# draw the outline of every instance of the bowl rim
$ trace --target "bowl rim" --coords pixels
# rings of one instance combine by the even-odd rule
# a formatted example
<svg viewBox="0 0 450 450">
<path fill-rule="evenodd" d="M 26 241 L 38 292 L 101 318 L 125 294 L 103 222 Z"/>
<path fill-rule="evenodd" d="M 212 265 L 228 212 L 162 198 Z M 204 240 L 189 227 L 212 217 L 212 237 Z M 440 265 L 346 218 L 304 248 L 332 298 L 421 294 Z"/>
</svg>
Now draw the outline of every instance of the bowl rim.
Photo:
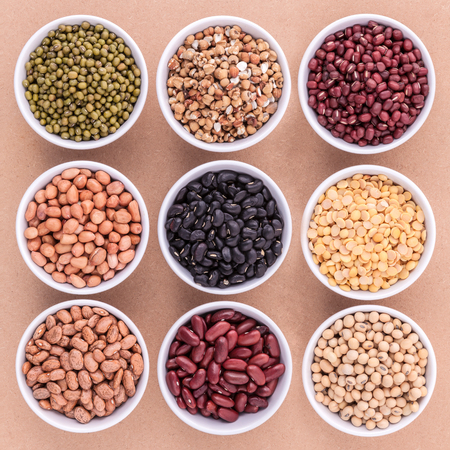
<svg viewBox="0 0 450 450">
<path fill-rule="evenodd" d="M 14 89 L 16 101 L 20 111 L 23 117 L 33 130 L 40 136 L 49 142 L 63 148 L 75 150 L 86 150 L 98 148 L 111 143 L 115 141 L 125 134 L 134 124 L 140 115 L 144 107 L 148 91 L 148 77 L 147 68 L 144 57 L 140 49 L 136 43 L 126 31 L 114 23 L 108 20 L 97 16 L 81 14 L 62 17 L 54 20 L 43 26 L 32 35 L 23 47 L 19 55 L 15 66 L 14 75 Z M 126 45 L 132 50 L 132 55 L 136 62 L 139 60 L 139 68 L 141 72 L 141 92 L 128 119 L 116 132 L 96 141 L 95 140 L 76 142 L 69 139 L 65 140 L 56 135 L 48 133 L 45 129 L 33 115 L 30 110 L 28 102 L 24 97 L 25 89 L 22 84 L 25 73 L 24 67 L 29 58 L 29 54 L 36 48 L 35 42 L 39 39 L 39 43 L 47 35 L 48 31 L 56 29 L 62 23 L 71 23 L 78 24 L 85 21 L 102 24 L 109 30 L 114 32 L 125 41 Z"/>
<path fill-rule="evenodd" d="M 431 110 L 434 101 L 436 89 L 436 78 L 435 71 L 431 56 L 423 42 L 412 30 L 402 23 L 396 20 L 386 16 L 375 14 L 366 14 L 355 14 L 341 18 L 333 22 L 321 30 L 314 38 L 304 52 L 300 65 L 298 77 L 298 91 L 301 105 L 304 115 L 311 126 L 318 135 L 325 141 L 334 147 L 347 152 L 361 155 L 378 154 L 391 150 L 403 144 L 413 136 L 422 126 L 426 120 Z M 425 102 L 425 105 L 417 119 L 399 139 L 395 139 L 391 144 L 381 144 L 375 147 L 367 146 L 362 148 L 354 143 L 350 144 L 341 139 L 333 137 L 330 132 L 321 126 L 317 121 L 317 114 L 308 104 L 308 98 L 306 86 L 307 77 L 309 73 L 308 65 L 317 48 L 321 46 L 325 37 L 339 30 L 347 22 L 357 23 L 370 20 L 374 20 L 384 25 L 400 29 L 413 41 L 415 47 L 421 51 L 423 59 L 427 61 L 426 66 L 428 70 L 428 78 L 430 90 Z"/>
<path fill-rule="evenodd" d="M 228 15 L 217 15 L 203 18 L 193 22 L 183 28 L 170 40 L 161 56 L 156 73 L 156 86 L 158 102 L 165 119 L 175 133 L 185 141 L 195 147 L 212 152 L 225 153 L 246 149 L 258 143 L 271 133 L 277 126 L 283 117 L 288 106 L 291 93 L 291 78 L 287 59 L 281 47 L 273 36 L 261 26 L 244 18 Z M 268 121 L 255 134 L 244 139 L 239 139 L 231 143 L 206 143 L 199 140 L 185 130 L 181 124 L 176 120 L 168 102 L 168 98 L 166 86 L 168 70 L 167 63 L 187 36 L 198 30 L 202 30 L 214 23 L 227 22 L 226 25 L 237 25 L 244 29 L 247 27 L 251 28 L 255 27 L 264 39 L 269 41 L 271 48 L 277 52 L 278 57 L 277 61 L 283 69 L 284 84 L 282 94 L 278 103 L 278 109 Z"/>
<path fill-rule="evenodd" d="M 430 204 L 427 198 L 420 188 L 411 180 L 401 173 L 389 168 L 381 166 L 368 164 L 362 164 L 345 168 L 331 175 L 327 178 L 316 188 L 308 201 L 303 213 L 301 224 L 301 245 L 304 256 L 309 267 L 319 281 L 334 292 L 345 297 L 365 301 L 372 301 L 379 300 L 390 297 L 401 292 L 413 284 L 425 270 L 431 259 L 435 247 L 436 237 L 436 225 L 434 215 Z M 413 200 L 423 209 L 426 219 L 426 223 L 427 239 L 425 244 L 426 252 L 424 251 L 416 268 L 411 272 L 407 279 L 399 281 L 388 289 L 380 290 L 375 293 L 367 291 L 344 291 L 337 286 L 333 287 L 328 282 L 328 278 L 320 273 L 319 266 L 315 264 L 312 258 L 312 254 L 308 246 L 309 240 L 307 237 L 307 232 L 313 211 L 318 199 L 327 189 L 341 180 L 359 173 L 376 175 L 383 174 L 409 191 L 414 190 Z"/>
<path fill-rule="evenodd" d="M 174 273 L 186 283 L 191 286 L 199 290 L 210 294 L 223 295 L 231 295 L 246 292 L 259 286 L 270 278 L 279 268 L 283 262 L 288 252 L 290 246 L 292 235 L 292 219 L 288 203 L 283 193 L 276 183 L 266 173 L 252 165 L 240 161 L 228 160 L 215 160 L 195 167 L 186 173 L 174 183 L 166 195 L 162 203 L 158 217 L 158 239 L 161 250 L 166 261 Z M 247 171 L 255 172 L 258 176 L 270 190 L 273 197 L 277 197 L 277 205 L 283 209 L 282 216 L 284 221 L 283 236 L 282 240 L 283 244 L 283 251 L 274 264 L 267 271 L 265 275 L 253 283 L 252 280 L 223 289 L 212 287 L 206 288 L 195 283 L 189 271 L 187 270 L 176 261 L 169 252 L 169 248 L 166 236 L 165 223 L 168 210 L 173 203 L 173 198 L 178 192 L 183 187 L 191 181 L 199 178 L 205 173 L 209 171 L 219 171 L 222 170 L 232 170 L 246 172 Z"/>
<path fill-rule="evenodd" d="M 356 436 L 369 437 L 373 437 L 384 436 L 398 431 L 407 426 L 417 418 L 423 411 L 429 402 L 433 393 L 436 384 L 437 368 L 436 356 L 429 338 L 419 325 L 407 315 L 397 310 L 385 306 L 369 304 L 364 304 L 351 307 L 339 311 L 325 320 L 315 331 L 309 341 L 305 350 L 302 365 L 302 377 L 304 389 L 309 402 L 317 414 L 327 423 L 339 431 Z M 420 404 L 420 408 L 417 412 L 405 417 L 398 424 L 390 424 L 388 428 L 384 429 L 375 428 L 374 430 L 367 430 L 364 426 L 356 427 L 342 420 L 336 415 L 339 421 L 331 421 L 327 418 L 331 413 L 326 407 L 315 400 L 313 390 L 313 383 L 311 377 L 311 367 L 314 349 L 323 331 L 330 326 L 337 320 L 349 314 L 353 314 L 357 312 L 368 312 L 375 311 L 388 314 L 392 317 L 409 323 L 412 327 L 412 331 L 418 334 L 420 340 L 429 353 L 427 368 L 431 367 L 431 373 L 426 376 L 427 395 L 419 400 Z M 351 425 L 354 431 L 350 431 L 345 425 Z"/>
<path fill-rule="evenodd" d="M 240 434 L 256 428 L 271 418 L 281 406 L 285 399 L 289 390 L 292 378 L 293 363 L 290 348 L 286 338 L 281 330 L 271 318 L 261 311 L 254 307 L 243 303 L 228 300 L 210 302 L 196 307 L 186 312 L 172 325 L 164 338 L 159 351 L 157 363 L 157 374 L 159 387 L 166 403 L 177 417 L 190 426 L 195 429 L 209 434 L 220 435 L 231 435 Z M 170 392 L 166 383 L 166 376 L 167 370 L 165 366 L 167 360 L 169 348 L 176 334 L 177 329 L 188 322 L 192 316 L 196 314 L 201 315 L 209 312 L 227 308 L 231 308 L 237 311 L 242 311 L 250 317 L 261 317 L 263 321 L 275 335 L 280 345 L 285 366 L 285 372 L 282 376 L 285 380 L 283 386 L 277 386 L 281 395 L 274 401 L 269 402 L 269 407 L 264 410 L 269 410 L 272 405 L 273 410 L 266 417 L 258 419 L 258 415 L 252 415 L 256 418 L 251 425 L 243 426 L 235 430 L 212 431 L 209 427 L 197 424 L 194 416 L 179 408 L 173 400 L 174 396 Z M 226 422 L 220 423 L 226 427 Z M 228 425 L 235 425 L 238 421 Z"/>
<path fill-rule="evenodd" d="M 147 247 L 150 231 L 150 227 L 148 213 L 144 199 L 134 184 L 124 175 L 116 169 L 105 164 L 96 161 L 82 160 L 77 160 L 60 164 L 52 167 L 37 177 L 26 190 L 19 204 L 16 215 L 16 241 L 23 259 L 30 270 L 43 282 L 56 290 L 74 295 L 87 295 L 96 294 L 111 289 L 127 279 L 138 266 L 144 255 Z M 86 287 L 79 289 L 67 283 L 58 283 L 52 279 L 51 275 L 47 274 L 42 267 L 37 266 L 31 259 L 31 254 L 27 247 L 26 239 L 23 235 L 24 225 L 25 220 L 24 215 L 30 201 L 33 201 L 35 193 L 52 180 L 53 177 L 59 174 L 64 170 L 73 167 L 90 168 L 90 170 L 103 170 L 109 174 L 113 180 L 119 180 L 125 185 L 125 189 L 133 195 L 133 197 L 138 203 L 140 211 L 142 230 L 141 235 L 141 240 L 136 247 L 135 258 L 121 271 L 110 280 L 101 282 L 97 287 Z"/>
<path fill-rule="evenodd" d="M 117 424 L 126 418 L 138 405 L 145 392 L 150 372 L 150 362 L 146 345 L 143 337 L 138 328 L 125 313 L 111 305 L 100 301 L 81 298 L 79 299 L 69 300 L 54 304 L 36 316 L 34 320 L 29 324 L 20 340 L 16 354 L 15 365 L 16 377 L 20 392 L 24 400 L 35 414 L 41 419 L 58 429 L 70 432 L 79 433 L 91 433 L 107 429 Z M 41 323 L 45 322 L 45 318 L 49 315 L 55 313 L 61 309 L 70 309 L 73 305 L 84 306 L 99 307 L 104 309 L 117 318 L 124 321 L 129 328 L 136 337 L 142 351 L 142 355 L 144 362 L 144 371 L 140 378 L 139 382 L 136 389 L 136 394 L 125 403 L 132 402 L 131 406 L 123 410 L 120 406 L 114 413 L 107 417 L 94 419 L 99 425 L 91 425 L 94 421 L 86 425 L 80 424 L 76 420 L 67 418 L 68 423 L 62 425 L 58 423 L 54 419 L 56 412 L 46 411 L 41 408 L 38 402 L 32 395 L 32 389 L 27 386 L 25 380 L 25 376 L 22 372 L 22 365 L 26 361 L 24 348 L 26 344 L 31 338 L 35 330 Z"/>
</svg>

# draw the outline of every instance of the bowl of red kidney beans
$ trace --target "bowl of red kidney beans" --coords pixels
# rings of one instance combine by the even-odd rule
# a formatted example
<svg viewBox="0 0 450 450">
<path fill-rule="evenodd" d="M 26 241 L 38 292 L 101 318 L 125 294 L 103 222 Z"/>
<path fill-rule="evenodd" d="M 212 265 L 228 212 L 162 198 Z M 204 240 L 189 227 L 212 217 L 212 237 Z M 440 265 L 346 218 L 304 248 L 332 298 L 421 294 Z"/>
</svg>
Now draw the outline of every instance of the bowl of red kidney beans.
<svg viewBox="0 0 450 450">
<path fill-rule="evenodd" d="M 424 123 L 431 109 L 435 94 L 435 72 L 429 52 L 416 34 L 403 24 L 391 18 L 370 14 L 359 14 L 340 19 L 323 29 L 313 40 L 305 52 L 300 67 L 298 81 L 300 101 L 306 118 L 317 134 L 330 144 L 344 151 L 360 154 L 374 154 L 390 150 L 402 144 L 412 137 Z"/>
<path fill-rule="evenodd" d="M 209 434 L 228 435 L 243 433 L 257 427 L 269 419 L 283 403 L 289 389 L 292 375 L 292 358 L 286 338 L 273 320 L 257 309 L 241 303 L 226 301 L 205 304 L 188 311 L 171 327 L 161 346 L 157 366 L 159 386 L 168 405 L 179 418 L 194 428 Z"/>
</svg>

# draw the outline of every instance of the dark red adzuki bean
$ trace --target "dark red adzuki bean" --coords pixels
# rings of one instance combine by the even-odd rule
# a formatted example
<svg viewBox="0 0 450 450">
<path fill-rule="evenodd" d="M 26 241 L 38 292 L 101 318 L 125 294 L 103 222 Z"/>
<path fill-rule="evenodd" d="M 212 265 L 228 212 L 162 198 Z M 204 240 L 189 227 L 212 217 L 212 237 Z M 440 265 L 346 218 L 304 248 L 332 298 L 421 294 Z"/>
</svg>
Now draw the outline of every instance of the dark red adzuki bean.
<svg viewBox="0 0 450 450">
<path fill-rule="evenodd" d="M 194 315 L 188 324 L 182 326 L 178 329 L 175 340 L 170 347 L 166 366 L 167 370 L 166 382 L 170 391 L 174 396 L 179 407 L 194 415 L 199 413 L 205 417 L 220 418 L 228 422 L 235 422 L 241 413 L 255 413 L 269 405 L 267 398 L 273 394 L 280 378 L 286 369 L 280 361 L 280 349 L 277 338 L 272 334 L 267 326 L 230 309 L 216 311 L 203 317 Z"/>
<path fill-rule="evenodd" d="M 402 136 L 409 126 L 413 124 L 424 106 L 429 90 L 427 75 L 428 71 L 424 64 L 420 50 L 416 48 L 411 40 L 405 38 L 400 30 L 369 21 L 367 25 L 354 25 L 327 37 L 307 66 L 310 71 L 307 82 L 308 94 L 308 105 L 316 111 L 318 123 L 330 131 L 333 136 L 362 147 L 369 145 L 389 144 Z"/>
</svg>

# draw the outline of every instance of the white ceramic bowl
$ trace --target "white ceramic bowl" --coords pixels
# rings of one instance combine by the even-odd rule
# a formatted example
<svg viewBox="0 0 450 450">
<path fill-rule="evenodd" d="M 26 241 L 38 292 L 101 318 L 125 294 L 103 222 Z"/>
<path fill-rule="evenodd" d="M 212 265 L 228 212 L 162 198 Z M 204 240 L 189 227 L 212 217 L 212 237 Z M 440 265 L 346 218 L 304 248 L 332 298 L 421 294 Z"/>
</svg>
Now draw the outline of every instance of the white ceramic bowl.
<svg viewBox="0 0 450 450">
<path fill-rule="evenodd" d="M 148 77 L 146 65 L 144 58 L 139 48 L 133 39 L 122 28 L 107 20 L 99 17 L 88 15 L 72 15 L 55 20 L 47 24 L 37 31 L 28 41 L 23 48 L 20 54 L 16 64 L 14 76 L 14 86 L 16 101 L 23 116 L 33 130 L 46 140 L 58 146 L 76 150 L 84 150 L 102 147 L 113 142 L 122 136 L 131 128 L 138 118 L 144 106 L 146 100 L 148 89 Z M 141 71 L 141 91 L 133 110 L 128 119 L 119 129 L 116 133 L 101 138 L 96 141 L 94 140 L 77 142 L 70 140 L 64 140 L 58 135 L 48 133 L 31 112 L 29 104 L 25 97 L 26 90 L 21 83 L 26 78 L 25 63 L 29 61 L 29 55 L 40 45 L 42 41 L 47 35 L 49 31 L 57 29 L 59 25 L 81 25 L 82 21 L 87 21 L 93 25 L 100 24 L 104 25 L 108 30 L 114 32 L 119 37 L 123 38 L 127 46 L 131 49 L 133 58 Z"/>
<path fill-rule="evenodd" d="M 409 139 L 418 131 L 425 121 L 431 109 L 434 100 L 436 85 L 435 72 L 431 57 L 426 47 L 417 35 L 411 30 L 403 24 L 391 18 L 374 14 L 358 14 L 342 18 L 325 27 L 312 41 L 304 53 L 300 66 L 298 78 L 298 88 L 301 105 L 305 116 L 311 126 L 320 137 L 333 146 L 342 150 L 352 153 L 367 155 L 380 153 L 391 150 L 404 143 Z M 428 70 L 428 79 L 430 90 L 421 113 L 416 120 L 399 139 L 395 139 L 392 143 L 387 145 L 381 144 L 375 147 L 368 145 L 362 148 L 355 144 L 348 143 L 342 139 L 333 137 L 330 131 L 321 126 L 317 120 L 317 114 L 308 104 L 308 90 L 306 85 L 310 71 L 308 67 L 309 62 L 314 56 L 316 51 L 323 43 L 326 37 L 338 31 L 357 24 L 367 24 L 369 20 L 373 20 L 382 25 L 389 26 L 395 29 L 400 29 L 403 33 L 404 37 L 411 39 L 415 47 L 421 51 L 423 60 Z"/>
<path fill-rule="evenodd" d="M 390 297 L 399 293 L 413 284 L 425 270 L 432 256 L 436 240 L 436 225 L 434 215 L 430 205 L 426 197 L 417 185 L 405 176 L 398 172 L 385 167 L 373 165 L 360 165 L 346 168 L 332 175 L 319 185 L 312 195 L 306 206 L 302 219 L 301 228 L 301 243 L 304 256 L 310 268 L 320 282 L 336 293 L 349 298 L 367 301 L 372 301 Z M 383 174 L 392 180 L 397 184 L 402 186 L 412 194 L 412 198 L 422 209 L 425 215 L 425 226 L 427 233 L 427 239 L 424 246 L 425 248 L 416 268 L 410 272 L 409 277 L 404 280 L 400 280 L 388 289 L 381 289 L 375 293 L 360 290 L 347 292 L 342 290 L 338 286 L 332 287 L 328 282 L 327 276 L 320 273 L 320 266 L 314 263 L 311 252 L 308 246 L 309 242 L 307 235 L 311 218 L 318 200 L 321 195 L 325 193 L 328 188 L 334 185 L 339 181 L 359 173 L 373 175 Z"/>
<path fill-rule="evenodd" d="M 158 66 L 156 80 L 156 87 L 159 104 L 165 118 L 173 130 L 183 139 L 195 147 L 214 152 L 230 152 L 244 149 L 252 146 L 259 142 L 271 133 L 281 120 L 286 110 L 289 100 L 291 89 L 291 79 L 287 60 L 282 49 L 275 39 L 268 32 L 258 25 L 248 20 L 232 16 L 215 16 L 204 18 L 192 23 L 177 33 L 167 46 L 162 55 Z M 206 143 L 199 140 L 185 130 L 180 122 L 176 120 L 168 102 L 167 85 L 169 70 L 167 66 L 168 62 L 184 42 L 187 36 L 194 34 L 211 26 L 228 26 L 239 25 L 243 31 L 252 35 L 255 39 L 262 38 L 270 44 L 270 48 L 277 53 L 284 79 L 282 95 L 278 102 L 278 109 L 273 115 L 255 134 L 243 139 L 238 139 L 232 143 Z"/>
<path fill-rule="evenodd" d="M 276 412 L 283 402 L 288 392 L 292 376 L 292 359 L 288 342 L 280 329 L 267 315 L 255 308 L 241 303 L 230 301 L 219 301 L 201 305 L 189 311 L 176 321 L 167 334 L 161 346 L 158 358 L 157 367 L 159 385 L 164 398 L 170 408 L 183 422 L 196 429 L 203 432 L 216 435 L 231 435 L 243 433 L 251 430 L 263 424 Z M 268 398 L 269 405 L 266 409 L 261 409 L 255 414 L 241 414 L 236 422 L 228 423 L 222 420 L 215 420 L 210 417 L 205 417 L 200 414 L 192 415 L 188 412 L 179 408 L 173 395 L 168 389 L 166 381 L 167 370 L 165 366 L 168 359 L 169 348 L 175 338 L 179 327 L 189 323 L 193 315 L 203 315 L 223 309 L 233 309 L 269 327 L 270 331 L 277 337 L 281 351 L 280 360 L 285 366 L 285 372 L 280 378 L 274 394 Z"/>
<path fill-rule="evenodd" d="M 147 209 L 144 201 L 140 193 L 130 180 L 120 172 L 113 168 L 102 163 L 91 161 L 72 161 L 54 167 L 48 170 L 41 175 L 32 183 L 23 196 L 18 209 L 16 220 L 16 237 L 20 252 L 25 262 L 33 273 L 42 281 L 51 287 L 59 291 L 75 295 L 89 295 L 99 293 L 107 290 L 116 286 L 126 279 L 136 268 L 144 255 L 147 246 L 149 234 L 149 221 Z M 24 236 L 24 232 L 28 226 L 25 217 L 25 212 L 30 201 L 34 200 L 35 195 L 38 190 L 43 189 L 55 176 L 61 174 L 65 169 L 76 167 L 89 169 L 93 171 L 103 170 L 109 174 L 113 180 L 121 181 L 125 186 L 125 190 L 129 192 L 138 203 L 140 209 L 142 230 L 140 243 L 136 247 L 135 258 L 122 270 L 116 273 L 114 277 L 107 281 L 103 281 L 96 287 L 86 287 L 79 289 L 68 283 L 57 283 L 45 270 L 34 263 L 31 258 L 31 254 L 27 247 L 27 240 Z"/>
<path fill-rule="evenodd" d="M 248 164 L 237 161 L 230 161 L 220 160 L 207 163 L 194 168 L 179 179 L 168 192 L 162 204 L 158 219 L 158 239 L 163 254 L 167 262 L 174 272 L 184 281 L 191 286 L 208 293 L 222 295 L 236 294 L 248 291 L 260 285 L 273 275 L 278 269 L 285 258 L 290 245 L 292 233 L 292 220 L 288 204 L 282 192 L 275 182 L 267 175 L 263 172 L 255 167 Z M 265 275 L 260 278 L 253 278 L 237 285 L 233 285 L 225 289 L 221 289 L 217 287 L 210 287 L 206 288 L 195 283 L 192 276 L 189 271 L 178 262 L 174 258 L 170 253 L 166 233 L 165 224 L 167 220 L 167 212 L 172 205 L 179 191 L 191 181 L 201 178 L 203 174 L 210 171 L 217 172 L 223 170 L 231 170 L 242 173 L 248 174 L 263 181 L 265 185 L 270 191 L 277 204 L 278 209 L 284 221 L 284 227 L 282 235 L 283 251 L 274 264 L 268 268 Z"/>
<path fill-rule="evenodd" d="M 358 305 L 341 311 L 330 317 L 320 325 L 311 338 L 305 350 L 302 367 L 302 373 L 303 385 L 308 399 L 317 414 L 330 425 L 343 432 L 356 436 L 370 437 L 387 435 L 395 432 L 405 427 L 415 420 L 423 411 L 430 400 L 436 383 L 436 376 L 437 370 L 436 357 L 432 345 L 425 333 L 416 322 L 404 314 L 396 310 L 386 307 L 374 305 Z M 391 424 L 385 429 L 376 428 L 373 430 L 369 430 L 363 425 L 360 427 L 356 427 L 349 421 L 342 420 L 337 413 L 331 412 L 327 407 L 315 400 L 314 384 L 312 380 L 311 366 L 314 361 L 314 350 L 320 337 L 325 329 L 329 328 L 335 321 L 344 317 L 349 314 L 354 314 L 357 312 L 370 312 L 375 311 L 381 313 L 385 313 L 404 322 L 408 322 L 412 326 L 412 331 L 418 334 L 420 340 L 429 353 L 425 376 L 426 380 L 426 385 L 428 392 L 426 396 L 418 400 L 420 406 L 419 411 L 403 418 L 396 424 Z"/>
<path fill-rule="evenodd" d="M 27 328 L 20 341 L 16 356 L 16 375 L 18 384 L 22 395 L 28 405 L 36 415 L 49 424 L 64 431 L 79 433 L 90 433 L 107 429 L 122 421 L 133 411 L 140 401 L 145 391 L 149 375 L 150 365 L 147 348 L 142 335 L 134 323 L 122 312 L 116 308 L 105 303 L 93 300 L 81 299 L 76 299 L 63 302 L 52 306 L 39 314 Z M 38 402 L 33 396 L 33 392 L 31 388 L 27 386 L 25 376 L 22 372 L 22 366 L 26 360 L 25 355 L 25 347 L 27 343 L 32 337 L 35 330 L 40 324 L 45 322 L 47 316 L 53 314 L 62 309 L 69 309 L 75 305 L 82 306 L 99 307 L 104 309 L 127 325 L 131 333 L 135 335 L 142 350 L 142 356 L 144 363 L 144 370 L 136 387 L 136 394 L 119 407 L 109 416 L 101 418 L 96 417 L 87 424 L 81 424 L 77 420 L 69 418 L 55 411 L 48 411 L 41 408 Z"/>
</svg>

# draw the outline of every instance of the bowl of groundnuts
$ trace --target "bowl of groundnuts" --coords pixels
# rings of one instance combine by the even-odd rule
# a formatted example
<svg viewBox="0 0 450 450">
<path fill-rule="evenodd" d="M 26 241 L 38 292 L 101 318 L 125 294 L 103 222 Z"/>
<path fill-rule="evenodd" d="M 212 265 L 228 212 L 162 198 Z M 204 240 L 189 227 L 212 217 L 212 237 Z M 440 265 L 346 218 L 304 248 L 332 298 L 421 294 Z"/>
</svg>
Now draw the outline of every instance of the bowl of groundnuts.
<svg viewBox="0 0 450 450">
<path fill-rule="evenodd" d="M 355 436 L 383 436 L 398 431 L 410 424 L 423 412 L 431 398 L 436 382 L 436 358 L 430 341 L 419 325 L 403 313 L 390 308 L 373 305 L 359 305 L 339 312 L 326 320 L 316 331 L 310 340 L 304 354 L 302 370 L 303 385 L 309 401 L 319 416 L 330 425 L 339 430 Z"/>
</svg>

